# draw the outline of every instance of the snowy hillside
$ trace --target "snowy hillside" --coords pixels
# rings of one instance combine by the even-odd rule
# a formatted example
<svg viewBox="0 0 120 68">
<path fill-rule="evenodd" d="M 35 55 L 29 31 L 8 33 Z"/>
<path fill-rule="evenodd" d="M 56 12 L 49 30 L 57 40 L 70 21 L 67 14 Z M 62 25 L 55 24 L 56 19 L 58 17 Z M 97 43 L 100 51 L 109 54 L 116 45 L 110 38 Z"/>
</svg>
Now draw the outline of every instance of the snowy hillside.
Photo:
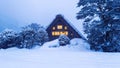
<svg viewBox="0 0 120 68">
<path fill-rule="evenodd" d="M 64 47 L 50 48 L 49 47 L 49 46 L 56 45 L 57 45 L 57 40 L 46 43 L 45 43 L 43 47 L 37 47 L 31 50 L 23 49 L 19 50 L 21 49 L 13 48 L 5 50 L 0 50 L 0 65 L 1 63 L 0 67 L 3 68 L 118 68 L 120 67 L 120 63 L 119 59 L 120 55 L 119 53 L 110 53 L 94 52 L 90 51 L 87 49 L 86 48 L 88 44 L 86 44 L 83 40 L 79 39 L 74 39 L 70 42 L 72 43 L 70 44 L 74 46 L 70 46 L 68 45 Z M 76 47 L 80 46 L 79 47 L 79 48 Z"/>
</svg>

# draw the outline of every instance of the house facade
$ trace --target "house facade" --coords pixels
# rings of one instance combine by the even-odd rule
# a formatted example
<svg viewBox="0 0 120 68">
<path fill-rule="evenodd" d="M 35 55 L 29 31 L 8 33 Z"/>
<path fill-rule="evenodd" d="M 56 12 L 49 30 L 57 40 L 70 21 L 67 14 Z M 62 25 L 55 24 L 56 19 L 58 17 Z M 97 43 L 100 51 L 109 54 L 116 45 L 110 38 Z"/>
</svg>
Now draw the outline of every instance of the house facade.
<svg viewBox="0 0 120 68">
<path fill-rule="evenodd" d="M 52 22 L 47 28 L 46 30 L 48 33 L 49 39 L 50 41 L 56 39 L 62 34 L 66 35 L 67 36 L 71 39 L 76 38 L 83 38 L 83 37 L 71 23 L 68 23 L 62 15 L 57 15 L 56 17 Z"/>
</svg>

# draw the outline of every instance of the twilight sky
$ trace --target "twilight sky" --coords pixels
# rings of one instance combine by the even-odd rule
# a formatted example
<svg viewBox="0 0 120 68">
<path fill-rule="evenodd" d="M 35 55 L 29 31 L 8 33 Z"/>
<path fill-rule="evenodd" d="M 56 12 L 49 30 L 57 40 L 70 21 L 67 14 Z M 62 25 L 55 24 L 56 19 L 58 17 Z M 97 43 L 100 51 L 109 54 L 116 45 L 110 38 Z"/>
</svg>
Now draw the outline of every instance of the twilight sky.
<svg viewBox="0 0 120 68">
<path fill-rule="evenodd" d="M 76 24 L 80 24 L 80 23 L 76 18 L 76 14 L 79 10 L 80 9 L 76 7 L 79 0 L 0 0 L 0 27 L 2 31 L 4 28 L 8 28 L 15 29 L 20 27 L 24 25 L 26 25 L 30 23 L 38 23 L 42 25 L 46 26 L 53 21 L 53 20 L 57 14 L 63 14 L 66 19 L 70 21 L 69 22 L 73 23 L 75 26 L 79 26 Z"/>
</svg>

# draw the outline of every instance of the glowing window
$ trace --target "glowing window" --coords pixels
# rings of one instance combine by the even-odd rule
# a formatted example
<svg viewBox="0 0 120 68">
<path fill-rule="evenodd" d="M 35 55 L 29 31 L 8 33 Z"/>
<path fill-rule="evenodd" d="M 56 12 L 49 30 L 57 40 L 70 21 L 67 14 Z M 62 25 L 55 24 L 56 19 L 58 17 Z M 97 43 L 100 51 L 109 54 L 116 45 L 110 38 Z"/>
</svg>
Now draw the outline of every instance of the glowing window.
<svg viewBox="0 0 120 68">
<path fill-rule="evenodd" d="M 60 33 L 61 36 L 63 34 L 67 36 L 68 35 L 68 31 L 63 32 L 62 30 Z"/>
<path fill-rule="evenodd" d="M 52 32 L 52 36 L 56 35 L 55 34 L 55 32 Z"/>
<path fill-rule="evenodd" d="M 58 29 L 62 29 L 64 27 L 62 25 L 58 25 L 57 28 Z"/>
<path fill-rule="evenodd" d="M 55 27 L 51 28 L 54 30 L 55 30 Z"/>
<path fill-rule="evenodd" d="M 52 34 L 52 36 L 58 36 L 63 34 L 67 36 L 68 36 L 68 31 L 53 31 Z"/>
<path fill-rule="evenodd" d="M 66 30 L 65 35 L 68 35 L 68 31 L 67 32 Z"/>
<path fill-rule="evenodd" d="M 56 37 L 57 36 L 61 34 L 59 32 L 55 32 Z"/>
<path fill-rule="evenodd" d="M 53 31 L 52 34 L 52 36 L 59 36 L 61 34 L 57 31 Z"/>
<path fill-rule="evenodd" d="M 60 34 L 61 35 L 65 33 L 61 31 Z"/>
<path fill-rule="evenodd" d="M 67 30 L 67 26 L 65 26 L 64 29 Z"/>
</svg>

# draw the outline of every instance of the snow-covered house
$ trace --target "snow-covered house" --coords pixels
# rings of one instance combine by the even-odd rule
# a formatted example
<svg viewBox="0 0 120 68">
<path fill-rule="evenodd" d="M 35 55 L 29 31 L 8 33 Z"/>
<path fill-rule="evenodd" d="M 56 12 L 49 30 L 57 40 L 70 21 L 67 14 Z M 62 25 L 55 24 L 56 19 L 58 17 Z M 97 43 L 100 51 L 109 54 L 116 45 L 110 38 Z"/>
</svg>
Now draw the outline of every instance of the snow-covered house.
<svg viewBox="0 0 120 68">
<path fill-rule="evenodd" d="M 46 30 L 48 33 L 49 39 L 50 41 L 56 39 L 62 34 L 63 34 L 69 37 L 70 39 L 75 38 L 83 38 L 84 40 L 84 38 L 80 32 L 69 22 L 69 24 L 61 14 L 57 15 L 56 17 L 52 22 L 47 28 Z"/>
</svg>

